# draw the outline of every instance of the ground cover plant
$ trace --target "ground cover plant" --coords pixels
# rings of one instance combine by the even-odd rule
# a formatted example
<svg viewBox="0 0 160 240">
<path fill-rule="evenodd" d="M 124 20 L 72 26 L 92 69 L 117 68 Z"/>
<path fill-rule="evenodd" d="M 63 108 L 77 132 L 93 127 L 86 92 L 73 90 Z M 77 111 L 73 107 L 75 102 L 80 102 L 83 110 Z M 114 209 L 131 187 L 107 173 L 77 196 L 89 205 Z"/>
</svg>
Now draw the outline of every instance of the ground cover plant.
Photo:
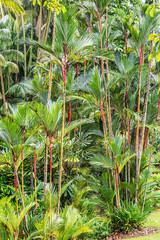
<svg viewBox="0 0 160 240">
<path fill-rule="evenodd" d="M 117 231 L 120 236 L 142 230 L 145 226 L 150 227 L 152 232 L 157 231 L 158 226 L 149 223 L 149 219 L 154 211 L 160 207 L 160 172 L 159 168 L 160 142 L 160 42 L 159 34 L 160 14 L 160 4 L 158 0 L 149 1 L 133 0 L 127 1 L 111 0 L 35 0 L 31 1 L 19 0 L 0 0 L 0 149 L 0 239 L 50 239 L 65 240 L 82 239 L 86 240 L 113 239 Z"/>
</svg>

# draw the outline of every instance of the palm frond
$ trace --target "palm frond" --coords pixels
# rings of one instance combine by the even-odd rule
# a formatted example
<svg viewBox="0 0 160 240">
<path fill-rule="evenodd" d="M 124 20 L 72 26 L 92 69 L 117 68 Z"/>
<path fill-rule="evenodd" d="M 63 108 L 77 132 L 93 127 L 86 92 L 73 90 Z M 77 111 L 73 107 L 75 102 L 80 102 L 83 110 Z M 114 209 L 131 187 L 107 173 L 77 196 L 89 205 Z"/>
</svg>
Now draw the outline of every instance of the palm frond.
<svg viewBox="0 0 160 240">
<path fill-rule="evenodd" d="M 90 159 L 90 163 L 93 165 L 105 168 L 114 169 L 115 167 L 115 166 L 112 160 L 109 158 L 103 155 L 97 154 L 95 155 Z"/>
<path fill-rule="evenodd" d="M 7 62 L 7 70 L 11 73 L 18 73 L 19 72 L 19 68 L 18 68 L 17 64 L 16 64 L 12 62 Z"/>
<path fill-rule="evenodd" d="M 23 7 L 22 6 L 22 1 L 20 0 L 1 0 L 1 3 L 5 5 L 4 6 L 9 8 L 11 12 L 15 13 L 13 14 L 19 15 L 23 13 L 24 11 Z"/>
<path fill-rule="evenodd" d="M 4 57 L 6 60 L 11 61 L 24 61 L 24 56 L 22 52 L 15 50 L 5 50 L 2 52 L 1 53 Z"/>
<path fill-rule="evenodd" d="M 4 67 L 6 67 L 7 64 L 5 59 L 0 53 L 0 65 Z"/>
</svg>

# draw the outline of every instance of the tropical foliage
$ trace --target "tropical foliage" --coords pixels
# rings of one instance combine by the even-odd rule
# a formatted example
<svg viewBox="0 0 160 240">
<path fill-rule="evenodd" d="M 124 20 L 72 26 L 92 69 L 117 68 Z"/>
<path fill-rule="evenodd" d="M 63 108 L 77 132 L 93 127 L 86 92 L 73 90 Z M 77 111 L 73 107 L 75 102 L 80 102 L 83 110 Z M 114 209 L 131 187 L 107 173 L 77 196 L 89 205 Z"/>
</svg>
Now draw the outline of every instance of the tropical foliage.
<svg viewBox="0 0 160 240">
<path fill-rule="evenodd" d="M 13 0 L 0 0 L 0 129 L 0 239 L 53 239 L 62 240 L 85 239 L 103 239 L 116 231 L 128 232 L 138 228 L 142 228 L 148 214 L 160 205 L 160 183 L 159 179 L 160 133 L 160 48 L 159 33 L 160 7 L 158 1 L 143 1 L 75 0 L 35 0 L 31 1 Z"/>
</svg>

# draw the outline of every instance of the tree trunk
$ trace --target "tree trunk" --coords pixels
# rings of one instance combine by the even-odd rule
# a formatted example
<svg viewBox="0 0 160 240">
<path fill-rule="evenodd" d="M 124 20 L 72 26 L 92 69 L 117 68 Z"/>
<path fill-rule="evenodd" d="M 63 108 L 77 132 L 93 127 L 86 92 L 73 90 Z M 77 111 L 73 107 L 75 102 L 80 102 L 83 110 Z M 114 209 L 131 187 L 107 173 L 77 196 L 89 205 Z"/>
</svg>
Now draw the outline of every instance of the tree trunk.
<svg viewBox="0 0 160 240">
<path fill-rule="evenodd" d="M 49 211 L 51 211 L 51 194 L 52 180 L 52 148 L 51 146 L 50 148 L 50 194 L 49 207 Z M 50 137 L 50 147 L 51 145 L 52 143 L 52 137 Z"/>
<path fill-rule="evenodd" d="M 38 36 L 38 41 L 41 42 L 41 35 L 42 21 L 42 15 L 43 5 L 42 0 L 40 0 L 40 7 L 39 20 Z M 37 51 L 37 60 L 39 57 L 39 48 Z"/>
<path fill-rule="evenodd" d="M 35 152 L 33 153 L 34 159 L 34 172 L 35 186 L 35 192 L 37 187 L 36 184 L 37 186 L 36 179 L 36 156 Z M 36 214 L 37 212 L 37 193 L 35 197 L 36 207 Z"/>
<path fill-rule="evenodd" d="M 58 197 L 57 210 L 57 215 L 59 215 L 60 210 L 60 206 L 61 190 L 62 174 L 63 157 L 63 141 L 64 133 L 65 117 L 65 109 L 66 93 L 66 80 L 67 76 L 66 55 L 66 51 L 67 51 L 66 47 L 67 47 L 65 43 L 65 55 L 64 72 L 64 85 L 63 102 L 63 115 L 62 122 L 61 139 L 61 145 L 60 158 L 59 175 L 58 193 Z"/>
<path fill-rule="evenodd" d="M 24 44 L 24 77 L 28 76 L 27 75 L 27 65 L 26 52 L 26 44 Z M 23 35 L 24 41 L 26 37 L 25 30 L 24 18 L 22 14 L 22 21 Z"/>
<path fill-rule="evenodd" d="M 33 165 L 32 156 L 31 159 L 31 193 L 33 196 Z"/>
<path fill-rule="evenodd" d="M 0 5 L 1 9 L 2 19 L 4 16 L 4 12 L 3 7 L 1 2 Z"/>
<path fill-rule="evenodd" d="M 106 120 L 104 115 L 103 108 L 101 100 L 100 101 L 100 107 L 101 113 L 101 117 L 103 124 L 104 137 L 105 141 L 106 156 L 107 158 L 108 156 L 108 150 L 107 137 L 107 133 Z M 109 188 L 111 189 L 111 181 L 110 170 L 108 169 L 109 184 Z"/>
<path fill-rule="evenodd" d="M 108 125 L 109 135 L 110 141 L 111 141 L 113 137 L 112 126 L 111 112 L 110 107 L 110 96 L 109 91 L 105 90 L 107 89 L 106 87 L 106 83 L 105 76 L 103 73 L 104 77 L 103 75 L 104 81 L 105 94 L 106 100 L 106 109 L 107 113 Z M 108 50 L 108 4 L 106 7 L 106 50 Z M 106 64 L 106 72 L 107 82 L 109 82 L 109 62 L 107 59 Z M 102 50 L 102 46 L 101 44 L 101 48 Z"/>
<path fill-rule="evenodd" d="M 19 24 L 18 24 L 17 37 L 17 41 L 19 41 Z M 18 73 L 16 73 L 16 84 L 18 81 Z M 17 51 L 19 51 L 19 43 L 17 43 Z M 16 63 L 17 65 L 18 67 L 18 59 Z"/>
<path fill-rule="evenodd" d="M 51 12 L 52 14 L 51 10 L 50 8 L 47 14 L 47 17 L 45 30 L 43 36 L 42 43 L 45 44 L 46 44 L 47 39 L 48 35 L 49 28 L 51 17 Z"/>
<path fill-rule="evenodd" d="M 22 149 L 21 155 L 22 169 L 21 176 L 22 174 L 22 197 L 24 200 L 24 169 L 23 156 L 23 151 Z"/>
<path fill-rule="evenodd" d="M 89 24 L 89 28 L 90 38 L 92 34 L 91 22 L 92 16 L 90 13 Z"/>
<path fill-rule="evenodd" d="M 129 117 L 127 118 L 128 126 L 128 150 L 130 150 L 130 124 L 131 118 Z M 128 162 L 128 183 L 132 182 L 131 181 L 130 172 L 130 159 Z"/>
<path fill-rule="evenodd" d="M 120 201 L 119 188 L 119 171 L 117 166 L 116 173 L 117 187 L 117 206 L 118 210 L 120 206 Z"/>
<path fill-rule="evenodd" d="M 18 205 L 17 190 L 17 184 L 18 186 L 18 187 L 22 203 L 22 208 L 25 209 L 24 199 L 23 198 L 20 185 L 18 177 L 18 173 L 16 163 L 17 161 L 14 153 L 12 149 L 12 154 L 14 169 L 14 175 L 15 185 L 16 197 L 16 201 L 17 213 L 18 215 Z M 25 216 L 25 224 L 28 231 L 28 229 L 26 215 Z"/>
<path fill-rule="evenodd" d="M 33 195 L 33 161 L 31 156 L 31 195 Z M 33 206 L 32 208 L 32 216 L 33 214 Z"/>
<path fill-rule="evenodd" d="M 155 134 L 155 129 L 154 131 L 152 139 L 152 142 L 150 154 L 149 163 L 148 167 L 148 171 L 150 171 L 151 160 L 152 158 L 153 147 Z M 142 213 L 143 213 L 145 204 L 146 196 L 147 187 L 148 183 L 148 178 L 147 178 L 145 186 L 144 195 L 144 197 L 142 209 Z"/>
<path fill-rule="evenodd" d="M 139 151 L 138 159 L 139 163 L 139 172 L 140 174 L 141 158 L 143 149 L 144 137 L 145 130 L 146 118 L 147 114 L 148 100 L 149 96 L 150 84 L 151 74 L 151 70 L 152 60 L 149 61 L 148 70 L 148 78 L 146 90 L 146 97 L 144 103 L 143 111 L 142 122 L 142 127 L 140 136 Z M 152 53 L 153 49 L 153 41 L 151 41 L 151 45 L 150 54 Z"/>
<path fill-rule="evenodd" d="M 38 37 L 38 41 L 41 42 L 41 35 L 42 21 L 42 15 L 43 5 L 42 0 L 40 0 L 40 10 L 39 23 L 39 28 Z"/>
<path fill-rule="evenodd" d="M 51 94 L 52 86 L 52 79 L 53 65 L 53 61 L 51 61 L 50 72 L 49 83 L 48 98 L 48 102 L 51 98 Z M 56 10 L 54 10 L 54 22 L 53 29 L 52 44 L 52 51 L 54 51 L 55 38 L 56 28 Z"/>
<path fill-rule="evenodd" d="M 31 5 L 32 16 L 31 29 L 31 42 L 33 40 L 33 36 L 34 26 L 34 17 L 33 13 L 34 9 L 32 2 Z M 29 64 L 31 67 L 32 63 L 32 59 L 33 47 L 31 44 L 30 49 L 30 59 Z"/>
<path fill-rule="evenodd" d="M 139 130 L 140 114 L 140 106 L 141 90 L 142 70 L 141 65 L 142 67 L 143 58 L 143 54 L 144 46 L 142 46 L 141 50 L 140 48 L 140 53 L 139 68 L 140 66 L 139 73 L 139 85 L 138 96 L 137 113 L 138 117 L 136 133 L 136 145 L 135 149 L 136 153 L 136 190 L 135 201 L 137 204 L 138 198 L 138 186 L 139 170 Z"/>
<path fill-rule="evenodd" d="M 8 115 L 7 110 L 7 106 L 5 96 L 4 84 L 3 79 L 3 77 L 2 68 L 0 64 L 0 70 L 1 84 L 2 94 L 4 106 L 5 115 L 7 118 Z"/>
<path fill-rule="evenodd" d="M 44 201 L 46 197 L 46 193 L 47 181 L 47 174 L 48 160 L 48 145 L 46 145 L 45 148 L 45 156 L 44 171 Z"/>
</svg>

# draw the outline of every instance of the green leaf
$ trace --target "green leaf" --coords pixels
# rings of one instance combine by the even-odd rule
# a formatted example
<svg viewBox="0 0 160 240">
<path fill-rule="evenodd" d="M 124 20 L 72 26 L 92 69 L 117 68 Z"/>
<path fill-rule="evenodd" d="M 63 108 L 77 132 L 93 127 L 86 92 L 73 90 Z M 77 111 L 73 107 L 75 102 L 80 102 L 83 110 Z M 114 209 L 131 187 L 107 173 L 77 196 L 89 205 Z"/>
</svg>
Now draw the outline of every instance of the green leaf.
<svg viewBox="0 0 160 240">
<path fill-rule="evenodd" d="M 6 67 L 7 64 L 4 57 L 0 54 L 0 65 L 4 67 Z"/>
<path fill-rule="evenodd" d="M 153 17 L 154 15 L 155 8 L 153 7 L 150 12 L 150 16 Z"/>
<path fill-rule="evenodd" d="M 119 167 L 119 172 L 120 174 L 123 169 L 126 163 L 137 154 L 133 154 L 133 155 L 127 157 L 123 159 Z"/>
<path fill-rule="evenodd" d="M 97 154 L 96 155 L 95 154 L 91 160 L 90 159 L 90 164 L 104 168 L 114 169 L 115 167 L 115 166 L 111 159 L 103 155 Z"/>
<path fill-rule="evenodd" d="M 159 63 L 160 59 L 160 51 L 156 56 L 156 59 Z"/>
</svg>

